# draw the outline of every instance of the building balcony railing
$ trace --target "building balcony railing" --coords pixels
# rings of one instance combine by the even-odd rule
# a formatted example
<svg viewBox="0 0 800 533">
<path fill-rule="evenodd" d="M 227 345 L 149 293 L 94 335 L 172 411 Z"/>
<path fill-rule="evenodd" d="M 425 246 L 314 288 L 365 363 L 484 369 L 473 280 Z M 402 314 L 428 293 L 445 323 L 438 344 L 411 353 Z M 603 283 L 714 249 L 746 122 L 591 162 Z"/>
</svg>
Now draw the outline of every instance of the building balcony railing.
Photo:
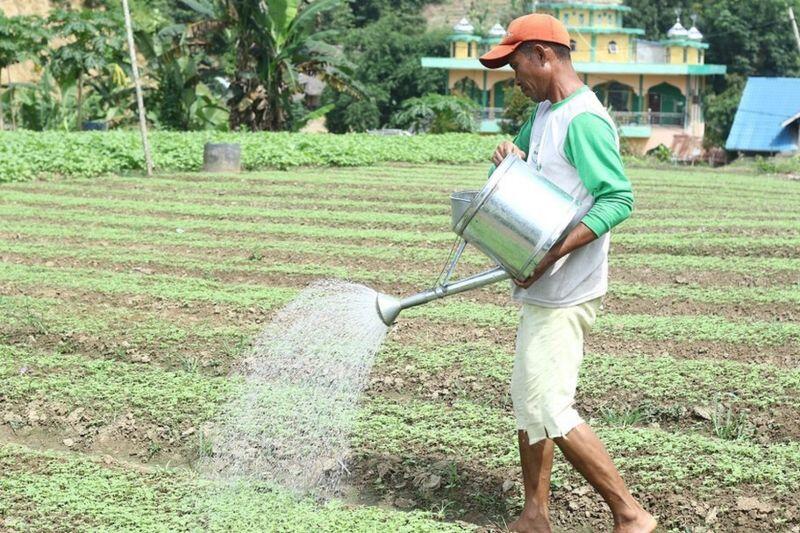
<svg viewBox="0 0 800 533">
<path fill-rule="evenodd" d="M 479 112 L 478 117 L 479 120 L 499 120 L 503 118 L 504 108 L 499 108 L 491 107 L 489 108 L 484 108 Z"/>
<path fill-rule="evenodd" d="M 685 124 L 685 117 L 683 113 L 651 112 L 647 111 L 643 112 L 630 112 L 612 111 L 611 114 L 617 126 L 660 126 L 683 127 Z M 501 121 L 504 117 L 504 108 L 483 108 L 476 115 L 476 119 L 479 123 L 483 121 Z"/>
<path fill-rule="evenodd" d="M 654 112 L 620 112 L 616 111 L 611 113 L 618 126 L 637 125 L 648 125 L 671 126 L 683 127 L 685 118 L 683 113 Z"/>
</svg>

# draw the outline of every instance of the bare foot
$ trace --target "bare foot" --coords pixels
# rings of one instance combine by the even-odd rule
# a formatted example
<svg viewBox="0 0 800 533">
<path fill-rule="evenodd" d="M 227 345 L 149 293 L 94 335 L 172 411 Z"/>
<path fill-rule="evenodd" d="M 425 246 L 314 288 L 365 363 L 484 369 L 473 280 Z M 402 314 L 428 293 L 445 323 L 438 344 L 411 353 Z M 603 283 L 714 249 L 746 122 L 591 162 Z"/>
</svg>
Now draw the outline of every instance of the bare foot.
<svg viewBox="0 0 800 533">
<path fill-rule="evenodd" d="M 644 510 L 642 510 L 635 518 L 615 524 L 613 531 L 615 533 L 650 533 L 655 530 L 657 526 L 657 522 L 655 518 Z"/>
<path fill-rule="evenodd" d="M 512 532 L 525 533 L 551 533 L 551 529 L 548 516 L 537 511 L 529 511 L 525 508 L 518 519 L 508 525 L 508 530 Z"/>
</svg>

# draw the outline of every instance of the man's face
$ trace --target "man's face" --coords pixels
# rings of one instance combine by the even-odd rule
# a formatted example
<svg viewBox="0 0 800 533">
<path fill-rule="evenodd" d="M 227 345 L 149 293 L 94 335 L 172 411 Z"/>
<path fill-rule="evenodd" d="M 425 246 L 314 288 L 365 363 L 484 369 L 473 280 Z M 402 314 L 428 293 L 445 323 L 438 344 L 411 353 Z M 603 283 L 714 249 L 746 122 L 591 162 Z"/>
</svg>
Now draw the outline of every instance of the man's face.
<svg viewBox="0 0 800 533">
<path fill-rule="evenodd" d="M 544 47 L 537 46 L 527 54 L 518 48 L 509 58 L 509 64 L 515 73 L 515 83 L 525 95 L 536 102 L 540 102 L 547 99 L 547 89 L 549 85 L 550 73 L 549 63 L 543 55 Z"/>
</svg>

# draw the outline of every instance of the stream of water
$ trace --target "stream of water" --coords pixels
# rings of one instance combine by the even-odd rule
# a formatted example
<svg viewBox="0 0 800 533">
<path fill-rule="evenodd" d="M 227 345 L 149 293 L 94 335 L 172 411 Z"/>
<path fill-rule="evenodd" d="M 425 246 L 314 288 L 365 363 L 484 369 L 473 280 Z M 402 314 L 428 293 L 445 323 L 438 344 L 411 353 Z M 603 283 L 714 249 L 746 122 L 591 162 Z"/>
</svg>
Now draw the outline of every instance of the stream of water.
<svg viewBox="0 0 800 533">
<path fill-rule="evenodd" d="M 211 478 L 235 481 L 253 480 L 270 482 L 299 493 L 333 493 L 348 470 L 349 439 L 356 419 L 359 399 L 367 382 L 374 358 L 388 331 L 375 310 L 376 292 L 366 286 L 335 280 L 326 280 L 312 284 L 278 312 L 257 338 L 252 349 L 239 367 L 244 385 L 221 411 L 212 430 L 212 449 L 201 462 L 201 471 Z"/>
</svg>

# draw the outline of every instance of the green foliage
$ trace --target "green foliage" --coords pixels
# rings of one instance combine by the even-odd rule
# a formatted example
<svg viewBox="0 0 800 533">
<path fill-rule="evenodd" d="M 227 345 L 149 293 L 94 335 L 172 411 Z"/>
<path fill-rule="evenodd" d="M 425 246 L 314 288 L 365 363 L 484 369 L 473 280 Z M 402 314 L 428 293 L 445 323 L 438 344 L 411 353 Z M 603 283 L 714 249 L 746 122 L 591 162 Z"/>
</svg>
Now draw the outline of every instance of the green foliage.
<svg viewBox="0 0 800 533">
<path fill-rule="evenodd" d="M 342 43 L 346 56 L 360 67 L 354 73 L 371 103 L 354 112 L 347 111 L 353 99 L 346 96 L 337 96 L 333 90 L 326 96 L 328 101 L 336 104 L 331 119 L 332 132 L 361 131 L 366 117 L 373 125 L 375 107 L 378 112 L 377 121 L 379 125 L 387 124 L 401 103 L 410 98 L 417 97 L 430 93 L 443 93 L 446 83 L 447 72 L 437 69 L 423 69 L 419 61 L 422 56 L 443 56 L 449 54 L 444 31 L 425 31 L 425 22 L 420 16 L 398 11 L 384 13 L 382 17 L 360 28 L 353 28 L 343 33 Z M 355 10 L 357 2 L 349 5 Z"/>
<path fill-rule="evenodd" d="M 352 507 L 337 500 L 321 503 L 310 497 L 301 497 L 262 482 L 247 483 L 211 482 L 184 468 L 161 468 L 145 469 L 114 461 L 112 466 L 88 457 L 71 454 L 37 451 L 17 445 L 3 444 L 0 448 L 0 508 L 3 512 L 5 528 L 44 531 L 58 526 L 65 531 L 184 531 L 201 529 L 209 532 L 244 531 L 324 531 L 334 533 L 349 533 L 355 531 L 389 531 L 423 533 L 467 531 L 472 528 L 436 521 L 427 511 L 398 512 L 375 507 Z"/>
<path fill-rule="evenodd" d="M 0 71 L 12 65 L 28 59 L 39 60 L 42 53 L 47 44 L 48 33 L 44 28 L 43 21 L 37 17 L 6 17 L 0 9 Z M 11 93 L 4 93 L 3 80 L 0 80 L 0 132 L 5 128 L 5 108 L 13 105 L 13 85 Z M 16 125 L 16 119 L 13 106 L 11 112 L 12 125 Z"/>
<path fill-rule="evenodd" d="M 120 66 L 125 60 L 124 33 L 120 31 L 123 22 L 119 11 L 89 10 L 77 11 L 60 9 L 53 12 L 47 19 L 54 36 L 62 41 L 61 45 L 51 50 L 48 57 L 48 69 L 61 86 L 74 82 L 76 86 L 76 125 L 79 130 L 83 121 L 84 89 L 86 83 L 99 94 L 105 108 L 118 107 L 122 99 L 130 95 L 128 89 L 114 90 L 124 85 L 125 78 Z"/>
<path fill-rule="evenodd" d="M 628 0 L 625 4 L 633 9 L 625 15 L 625 26 L 645 28 L 648 38 L 665 39 L 667 30 L 675 23 L 675 10 L 680 9 L 683 24 L 688 28 L 691 24 L 690 15 L 694 13 L 699 15 L 698 26 L 710 46 L 706 55 L 706 62 L 727 65 L 730 73 L 748 75 L 775 76 L 791 76 L 800 74 L 800 59 L 788 20 L 787 0 L 765 0 L 757 2 L 743 2 L 736 0 L 717 0 L 702 2 L 690 0 Z M 728 84 L 719 79 L 714 81 L 716 91 L 722 91 Z M 796 11 L 800 8 L 800 4 L 795 0 L 790 0 Z"/>
<path fill-rule="evenodd" d="M 671 152 L 669 148 L 663 144 L 659 144 L 659 145 L 649 151 L 648 155 L 652 157 L 658 161 L 663 163 L 671 161 L 672 156 Z"/>
<path fill-rule="evenodd" d="M 362 94 L 360 87 L 351 77 L 352 64 L 329 41 L 334 31 L 317 29 L 316 17 L 335 8 L 342 0 L 321 0 L 308 4 L 295 0 L 269 0 L 255 3 L 249 0 L 185 0 L 181 3 L 193 9 L 205 24 L 197 26 L 199 33 L 209 34 L 206 40 L 221 39 L 235 52 L 235 64 L 229 102 L 231 130 L 243 128 L 253 131 L 274 131 L 290 129 L 292 101 L 304 91 L 298 79 L 300 74 L 315 76 L 336 89 L 358 95 Z"/>
<path fill-rule="evenodd" d="M 626 405 L 613 407 L 605 406 L 600 409 L 600 415 L 605 425 L 624 428 L 635 426 L 643 422 L 646 418 L 646 414 L 642 408 Z"/>
<path fill-rule="evenodd" d="M 19 85 L 15 93 L 16 101 L 12 104 L 18 108 L 18 127 L 25 129 L 38 131 L 59 129 L 65 131 L 71 130 L 76 119 L 76 87 L 74 82 L 66 82 L 59 84 L 49 71 L 45 70 L 37 82 Z"/>
<path fill-rule="evenodd" d="M 458 134 L 439 136 L 384 137 L 361 134 L 342 136 L 308 134 L 268 133 L 253 134 L 243 133 L 213 134 L 207 132 L 187 133 L 153 132 L 151 141 L 156 165 L 160 170 L 195 171 L 202 169 L 203 145 L 209 141 L 242 143 L 244 167 L 248 169 L 271 168 L 285 168 L 304 165 L 361 166 L 385 161 L 459 163 L 484 161 L 487 153 L 491 153 L 501 138 Z M 54 132 L 37 133 L 29 132 L 0 133 L 0 181 L 18 181 L 45 175 L 89 176 L 143 169 L 139 133 L 119 132 L 70 134 Z"/>
<path fill-rule="evenodd" d="M 29 16 L 6 17 L 0 10 L 0 69 L 4 69 L 12 65 L 28 59 L 40 59 L 39 56 L 47 45 L 48 35 L 43 22 L 39 17 Z"/>
<path fill-rule="evenodd" d="M 741 412 L 737 414 L 729 407 L 724 406 L 722 403 L 718 402 L 715 408 L 711 415 L 711 421 L 714 435 L 723 440 L 743 440 L 752 433 L 752 429 L 748 423 L 746 414 Z"/>
<path fill-rule="evenodd" d="M 381 121 L 381 116 L 376 99 L 371 97 L 360 99 L 346 93 L 338 93 L 326 87 L 322 100 L 329 102 L 332 107 L 326 115 L 326 128 L 332 133 L 364 132 L 370 129 L 379 128 Z"/>
<path fill-rule="evenodd" d="M 457 96 L 430 94 L 422 97 L 407 99 L 402 105 L 400 109 L 392 118 L 392 125 L 418 132 L 438 133 L 461 132 L 474 132 L 477 128 L 476 116 L 479 110 L 479 106 L 471 100 Z"/>
<path fill-rule="evenodd" d="M 731 74 L 726 77 L 726 88 L 718 93 L 707 93 L 704 97 L 704 106 L 703 111 L 706 124 L 704 144 L 708 146 L 724 146 L 733 123 L 734 118 L 737 111 L 746 80 L 742 75 Z"/>
<path fill-rule="evenodd" d="M 228 116 L 228 109 L 224 106 L 223 97 L 212 90 L 210 79 L 218 72 L 200 47 L 189 45 L 186 26 L 175 25 L 153 34 L 142 32 L 137 35 L 137 50 L 147 58 L 147 65 L 143 74 L 152 78 L 154 87 L 146 101 L 158 126 L 167 129 L 186 131 L 207 129 L 220 130 L 227 130 Z"/>
<path fill-rule="evenodd" d="M 524 95 L 520 89 L 515 85 L 504 88 L 504 97 L 505 107 L 501 124 L 502 131 L 507 134 L 516 135 L 527 120 L 531 117 L 535 104 L 531 99 Z"/>
</svg>

